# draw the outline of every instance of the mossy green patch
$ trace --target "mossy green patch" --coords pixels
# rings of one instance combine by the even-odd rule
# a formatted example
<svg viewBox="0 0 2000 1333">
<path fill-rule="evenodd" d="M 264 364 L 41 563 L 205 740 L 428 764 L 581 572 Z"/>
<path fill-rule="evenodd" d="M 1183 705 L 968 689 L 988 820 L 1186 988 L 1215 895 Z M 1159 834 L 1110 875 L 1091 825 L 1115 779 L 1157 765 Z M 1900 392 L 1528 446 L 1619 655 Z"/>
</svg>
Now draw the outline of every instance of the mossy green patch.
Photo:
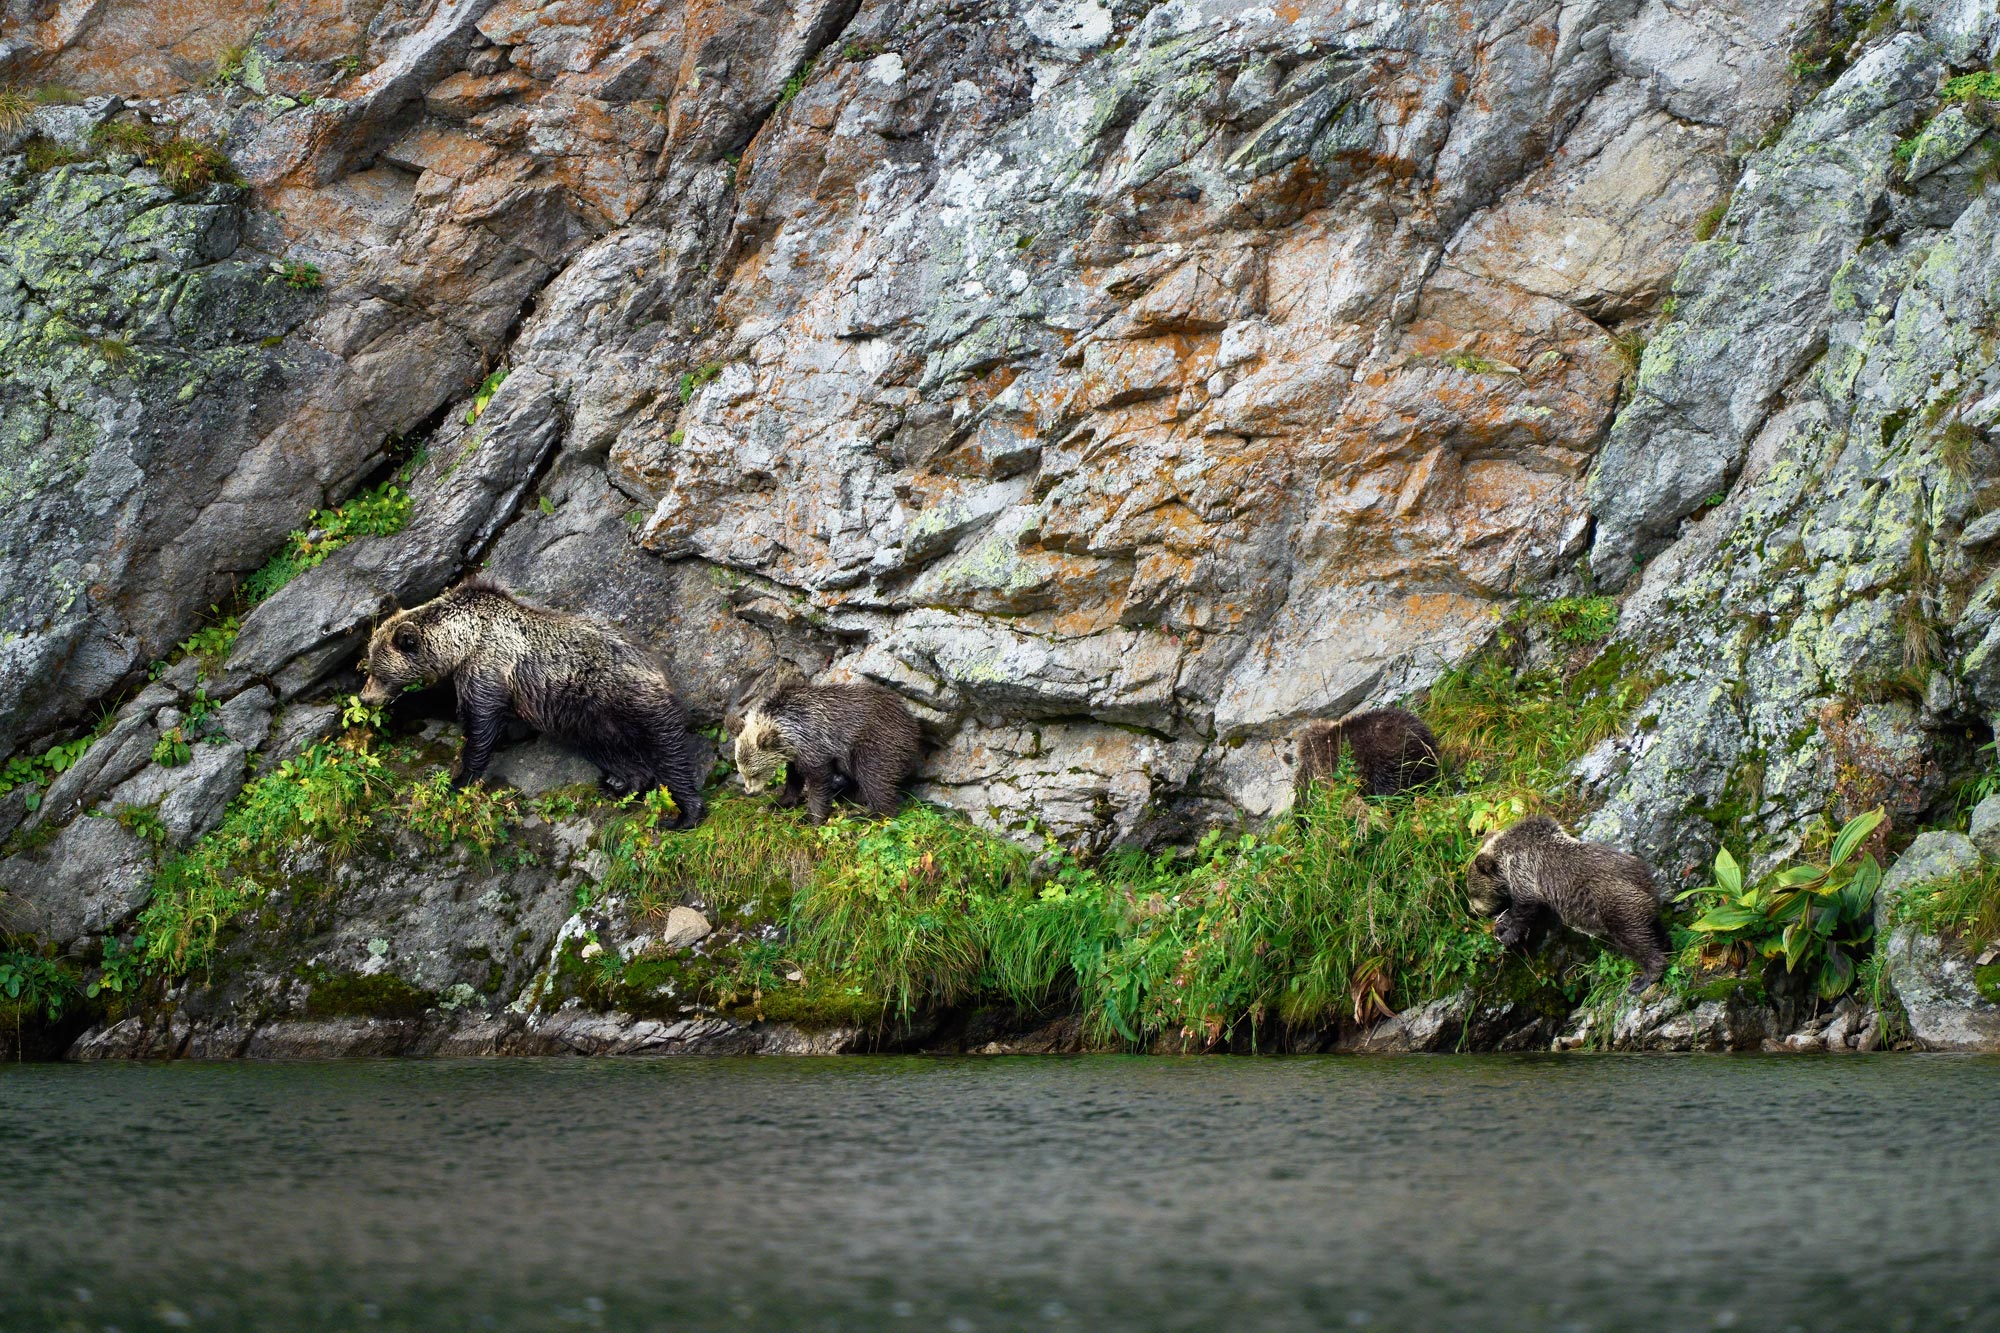
<svg viewBox="0 0 2000 1333">
<path fill-rule="evenodd" d="M 309 1017 L 362 1017 L 392 1019 L 416 1019 L 438 1004 L 437 995 L 387 971 L 370 975 L 322 972 L 312 981 L 305 1007 Z"/>
</svg>

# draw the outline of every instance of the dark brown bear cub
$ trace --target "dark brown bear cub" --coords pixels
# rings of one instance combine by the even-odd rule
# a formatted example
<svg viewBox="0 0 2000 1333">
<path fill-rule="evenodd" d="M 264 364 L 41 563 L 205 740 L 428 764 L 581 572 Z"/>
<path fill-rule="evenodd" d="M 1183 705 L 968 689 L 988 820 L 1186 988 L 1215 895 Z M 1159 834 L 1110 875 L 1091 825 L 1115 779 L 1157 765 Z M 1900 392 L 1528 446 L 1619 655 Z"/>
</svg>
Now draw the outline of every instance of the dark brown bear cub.
<svg viewBox="0 0 2000 1333">
<path fill-rule="evenodd" d="M 1666 966 L 1670 945 L 1651 871 L 1642 860 L 1613 848 L 1575 839 L 1547 816 L 1535 816 L 1487 838 L 1468 870 L 1467 889 L 1471 907 L 1482 915 L 1497 916 L 1493 937 L 1509 947 L 1525 940 L 1542 909 L 1551 910 L 1564 925 L 1601 940 L 1639 964 L 1640 971 L 1630 990 L 1636 994 L 1660 979 Z"/>
<path fill-rule="evenodd" d="M 754 795 L 769 786 L 782 763 L 787 772 L 778 804 L 795 807 L 803 800 L 814 823 L 824 822 L 842 782 L 851 783 L 859 800 L 878 816 L 894 815 L 902 786 L 915 773 L 921 758 L 921 728 L 897 695 L 882 686 L 865 683 L 813 685 L 796 676 L 776 675 L 757 682 L 730 711 L 740 721 L 733 755 L 745 790 Z"/>
<path fill-rule="evenodd" d="M 607 789 L 620 794 L 667 788 L 678 811 L 673 827 L 692 827 L 704 813 L 689 742 L 686 712 L 655 660 L 614 631 L 582 617 L 533 606 L 492 585 L 472 579 L 418 608 L 397 612 L 375 630 L 368 649 L 363 702 L 386 705 L 407 685 L 454 681 L 465 740 L 455 786 L 471 783 L 486 769 L 503 724 L 511 715 L 576 748 L 601 769 Z"/>
<path fill-rule="evenodd" d="M 1296 798 L 1302 801 L 1312 783 L 1330 780 L 1338 770 L 1344 749 L 1352 755 L 1353 768 L 1365 794 L 1384 797 L 1434 780 L 1440 775 L 1439 746 L 1435 736 L 1416 714 L 1400 707 L 1355 713 L 1337 723 L 1314 721 L 1295 733 L 1297 752 Z"/>
</svg>

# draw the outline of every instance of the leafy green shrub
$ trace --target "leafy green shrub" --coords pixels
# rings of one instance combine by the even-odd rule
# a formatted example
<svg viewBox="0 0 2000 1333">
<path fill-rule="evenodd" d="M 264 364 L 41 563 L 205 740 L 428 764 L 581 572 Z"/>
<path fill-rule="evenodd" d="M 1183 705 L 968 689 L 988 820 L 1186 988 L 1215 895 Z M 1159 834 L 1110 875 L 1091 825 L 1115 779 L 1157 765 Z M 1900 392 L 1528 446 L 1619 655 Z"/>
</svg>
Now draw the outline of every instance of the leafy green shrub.
<svg viewBox="0 0 2000 1333">
<path fill-rule="evenodd" d="M 1774 871 L 1746 888 L 1741 869 L 1725 846 L 1715 857 L 1713 883 L 1683 893 L 1678 899 L 1704 901 L 1706 909 L 1690 928 L 1708 938 L 1704 953 L 1784 960 L 1787 973 L 1811 972 L 1818 995 L 1828 1000 L 1847 992 L 1855 977 L 1857 964 L 1873 935 L 1873 905 L 1882 870 L 1870 853 L 1854 861 L 1855 852 L 1886 816 L 1879 807 L 1848 821 L 1834 837 L 1825 865 L 1801 864 Z"/>
<path fill-rule="evenodd" d="M 1616 626 L 1619 613 L 1618 604 L 1609 597 L 1557 598 L 1534 612 L 1549 627 L 1557 641 L 1574 646 L 1598 642 L 1608 638 Z"/>
<path fill-rule="evenodd" d="M 162 732 L 152 751 L 152 760 L 164 768 L 174 768 L 188 763 L 192 757 L 192 745 L 185 727 L 175 726 Z"/>
<path fill-rule="evenodd" d="M 60 142 L 43 136 L 38 135 L 28 140 L 24 150 L 26 169 L 31 173 L 40 173 L 89 160 L 89 155 Z"/>
<path fill-rule="evenodd" d="M 324 276 L 317 266 L 307 260 L 274 261 L 272 268 L 288 286 L 300 291 L 315 291 L 324 286 Z"/>
<path fill-rule="evenodd" d="M 434 846 L 464 845 L 487 853 L 507 839 L 508 825 L 520 823 L 521 813 L 516 795 L 510 791 L 491 792 L 480 786 L 453 789 L 449 773 L 441 769 L 410 786 L 397 810 L 405 825 Z"/>
<path fill-rule="evenodd" d="M 240 629 L 239 617 L 233 616 L 221 616 L 219 607 L 211 605 L 210 613 L 221 617 L 215 622 L 197 631 L 176 645 L 181 655 L 198 659 L 202 676 L 206 676 L 219 671 L 232 650 Z"/>
<path fill-rule="evenodd" d="M 233 174 L 229 161 L 219 148 L 193 139 L 177 136 L 155 144 L 145 159 L 159 174 L 162 182 L 177 195 L 185 196 L 197 193 L 214 183 L 232 181 Z"/>
<path fill-rule="evenodd" d="M 509 368 L 502 364 L 485 377 L 475 391 L 470 405 L 463 419 L 465 425 L 472 426 L 484 411 L 509 374 Z"/>
<path fill-rule="evenodd" d="M 1714 237 L 1727 213 L 1731 200 L 1729 195 L 1726 195 L 1702 213 L 1695 223 L 1694 238 L 1697 242 L 1706 242 Z"/>
<path fill-rule="evenodd" d="M 794 99 L 810 80 L 813 74 L 817 57 L 809 59 L 785 81 L 781 88 L 776 105 L 781 108 Z"/>
<path fill-rule="evenodd" d="M 413 502 L 394 479 L 357 495 L 337 508 L 316 510 L 307 521 L 306 527 L 291 533 L 286 546 L 265 565 L 245 579 L 240 591 L 250 604 L 263 601 L 308 569 L 316 567 L 335 551 L 358 537 L 390 535 L 401 531 L 408 521 Z"/>
<path fill-rule="evenodd" d="M 113 151 L 143 158 L 149 155 L 156 145 L 156 138 L 148 126 L 135 121 L 113 120 L 100 123 L 91 132 L 92 139 L 102 146 Z"/>
<path fill-rule="evenodd" d="M 1891 919 L 1898 923 L 1909 922 L 1927 933 L 1950 936 L 1979 944 L 2000 938 L 2000 867 L 1989 863 L 1979 870 L 1932 885 L 1920 894 L 1904 894 L 1889 906 Z"/>
<path fill-rule="evenodd" d="M 52 1021 L 58 1019 L 81 988 L 76 976 L 56 959 L 45 954 L 17 949 L 0 951 L 0 999 L 16 1022 L 27 1016 L 39 1016 Z"/>
<path fill-rule="evenodd" d="M 101 728 L 68 742 L 52 745 L 40 755 L 12 757 L 0 772 L 0 797 L 24 786 L 33 788 L 24 798 L 28 811 L 39 809 L 42 792 L 55 777 L 68 770 L 85 753 L 101 732 Z"/>
</svg>

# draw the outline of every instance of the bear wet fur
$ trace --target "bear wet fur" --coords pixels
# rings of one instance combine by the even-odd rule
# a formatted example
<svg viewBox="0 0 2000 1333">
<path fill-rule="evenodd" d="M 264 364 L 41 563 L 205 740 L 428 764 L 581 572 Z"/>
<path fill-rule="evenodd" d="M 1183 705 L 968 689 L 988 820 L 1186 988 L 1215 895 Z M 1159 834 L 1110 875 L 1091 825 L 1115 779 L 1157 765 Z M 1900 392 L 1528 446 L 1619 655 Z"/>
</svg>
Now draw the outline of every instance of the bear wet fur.
<svg viewBox="0 0 2000 1333">
<path fill-rule="evenodd" d="M 693 827 L 704 814 L 685 708 L 653 657 L 614 631 L 587 618 L 535 606 L 490 583 L 474 579 L 461 584 L 422 606 L 397 612 L 373 631 L 366 659 L 363 703 L 388 705 L 404 687 L 453 680 L 465 739 L 455 785 L 469 784 L 485 771 L 504 722 L 514 716 L 578 750 L 601 769 L 607 789 L 619 794 L 667 788 L 678 810 L 672 828 Z"/>
<path fill-rule="evenodd" d="M 915 773 L 923 757 L 921 727 L 898 696 L 886 688 L 868 683 L 811 684 L 795 673 L 773 672 L 752 683 L 731 706 L 727 720 L 736 730 L 734 758 L 745 790 L 754 795 L 769 786 L 782 763 L 787 773 L 777 803 L 789 807 L 804 802 L 814 823 L 824 822 L 843 786 L 851 785 L 855 797 L 879 817 L 895 814 L 903 787 Z"/>
<path fill-rule="evenodd" d="M 1640 971 L 1630 990 L 1636 995 L 1658 980 L 1666 968 L 1670 945 L 1652 872 L 1643 860 L 1613 848 L 1575 839 L 1550 817 L 1535 816 L 1487 837 L 1466 874 L 1470 906 L 1481 915 L 1497 916 L 1493 937 L 1506 946 L 1524 942 L 1542 911 L 1551 911 L 1563 925 L 1599 939 L 1637 963 Z"/>
<path fill-rule="evenodd" d="M 1301 802 L 1312 784 L 1329 780 L 1338 772 L 1343 751 L 1350 753 L 1364 794 L 1383 797 L 1436 780 L 1440 774 L 1438 739 L 1417 715 L 1405 709 L 1392 707 L 1353 714 L 1339 722 L 1314 721 L 1295 733 L 1297 753 L 1296 796 Z"/>
</svg>

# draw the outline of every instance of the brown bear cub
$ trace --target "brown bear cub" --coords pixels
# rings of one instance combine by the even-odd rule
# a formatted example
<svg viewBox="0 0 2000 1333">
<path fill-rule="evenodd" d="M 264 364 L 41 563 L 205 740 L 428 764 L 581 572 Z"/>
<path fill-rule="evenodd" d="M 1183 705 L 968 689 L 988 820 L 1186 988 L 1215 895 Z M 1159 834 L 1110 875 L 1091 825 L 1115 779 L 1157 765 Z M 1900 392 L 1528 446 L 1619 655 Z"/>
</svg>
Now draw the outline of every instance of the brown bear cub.
<svg viewBox="0 0 2000 1333">
<path fill-rule="evenodd" d="M 375 630 L 368 649 L 361 701 L 378 706 L 390 703 L 405 686 L 454 681 L 465 740 L 454 785 L 466 786 L 485 771 L 503 724 L 512 715 L 578 750 L 601 769 L 606 789 L 621 795 L 667 787 L 678 811 L 672 828 L 693 827 L 704 813 L 684 708 L 656 661 L 614 631 L 585 618 L 527 604 L 493 584 L 470 579 L 420 607 L 397 612 Z"/>
<path fill-rule="evenodd" d="M 735 760 L 745 790 L 754 795 L 768 788 L 782 763 L 787 772 L 777 803 L 790 808 L 804 802 L 814 823 L 824 822 L 843 784 L 851 784 L 859 800 L 878 816 L 893 816 L 899 803 L 901 786 L 916 772 L 922 756 L 919 724 L 894 692 L 872 683 L 812 685 L 795 673 L 772 673 L 752 683 L 730 710 L 730 721 L 736 723 Z"/>
<path fill-rule="evenodd" d="M 1630 990 L 1636 995 L 1658 980 L 1665 970 L 1671 943 L 1660 916 L 1658 895 L 1650 868 L 1640 859 L 1610 847 L 1577 840 L 1547 816 L 1535 816 L 1488 837 L 1468 869 L 1467 890 L 1471 907 L 1481 915 L 1497 916 L 1493 937 L 1508 947 L 1523 942 L 1543 909 L 1550 909 L 1562 924 L 1603 941 L 1638 964 L 1640 971 Z"/>
<path fill-rule="evenodd" d="M 1337 723 L 1314 721 L 1295 732 L 1297 751 L 1296 798 L 1302 802 L 1311 784 L 1330 780 L 1338 770 L 1344 750 L 1352 755 L 1353 769 L 1365 794 L 1382 797 L 1436 780 L 1440 773 L 1438 740 L 1420 718 L 1406 709 L 1392 707 L 1353 714 Z"/>
</svg>

